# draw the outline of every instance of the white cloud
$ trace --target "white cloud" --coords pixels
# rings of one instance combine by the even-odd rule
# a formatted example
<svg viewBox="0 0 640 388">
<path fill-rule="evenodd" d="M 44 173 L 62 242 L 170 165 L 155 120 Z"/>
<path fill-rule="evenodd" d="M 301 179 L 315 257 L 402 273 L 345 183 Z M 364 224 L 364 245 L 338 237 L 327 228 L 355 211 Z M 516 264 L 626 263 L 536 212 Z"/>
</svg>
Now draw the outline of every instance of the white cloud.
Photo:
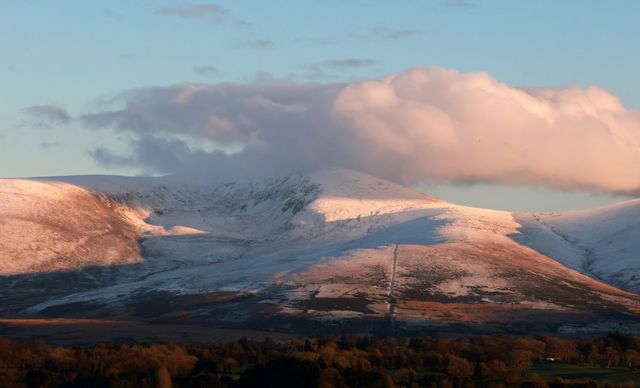
<svg viewBox="0 0 640 388">
<path fill-rule="evenodd" d="M 484 73 L 460 73 L 442 68 L 414 69 L 382 80 L 349 85 L 336 100 L 334 112 L 344 120 L 346 126 L 359 136 L 360 140 L 379 156 L 368 161 L 376 165 L 371 168 L 402 181 L 414 181 L 426 178 L 460 181 L 482 181 L 517 184 L 524 183 L 543 184 L 560 188 L 584 188 L 625 192 L 640 189 L 640 112 L 625 109 L 615 96 L 599 88 L 517 89 L 501 83 Z"/>
<path fill-rule="evenodd" d="M 535 184 L 558 188 L 576 188 L 617 192 L 632 192 L 640 189 L 640 112 L 624 108 L 615 96 L 599 88 L 518 89 L 498 82 L 486 73 L 465 73 L 434 67 L 415 69 L 381 79 L 351 84 L 301 84 L 279 81 L 259 82 L 247 84 L 186 84 L 133 90 L 123 94 L 124 108 L 84 116 L 85 123 L 98 127 L 108 126 L 136 134 L 135 154 L 128 158 L 113 158 L 116 162 L 137 164 L 149 169 L 165 172 L 193 170 L 193 164 L 204 165 L 213 173 L 234 173 L 238 170 L 273 170 L 338 166 L 356 169 L 403 183 L 410 183 L 427 180 L 492 182 L 511 184 Z M 184 136 L 211 141 L 234 149 L 234 153 L 194 151 L 184 140 Z"/>
</svg>

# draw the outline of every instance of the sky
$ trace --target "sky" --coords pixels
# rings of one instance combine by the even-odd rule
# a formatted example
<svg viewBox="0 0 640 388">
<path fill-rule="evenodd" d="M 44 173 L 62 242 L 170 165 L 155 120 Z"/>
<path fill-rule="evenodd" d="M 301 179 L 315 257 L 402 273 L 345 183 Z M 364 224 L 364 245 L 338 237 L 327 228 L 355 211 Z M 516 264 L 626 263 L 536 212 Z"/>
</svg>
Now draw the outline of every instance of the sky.
<svg viewBox="0 0 640 388">
<path fill-rule="evenodd" d="M 511 210 L 557 211 L 592 207 L 636 197 L 640 189 L 640 79 L 637 75 L 640 2 L 634 1 L 520 1 L 440 0 L 358 1 L 354 0 L 173 2 L 157 1 L 0 1 L 0 178 L 84 174 L 154 175 L 198 170 L 229 174 L 251 171 L 257 174 L 298 168 L 345 167 L 359 170 L 412 186 L 455 203 Z"/>
</svg>

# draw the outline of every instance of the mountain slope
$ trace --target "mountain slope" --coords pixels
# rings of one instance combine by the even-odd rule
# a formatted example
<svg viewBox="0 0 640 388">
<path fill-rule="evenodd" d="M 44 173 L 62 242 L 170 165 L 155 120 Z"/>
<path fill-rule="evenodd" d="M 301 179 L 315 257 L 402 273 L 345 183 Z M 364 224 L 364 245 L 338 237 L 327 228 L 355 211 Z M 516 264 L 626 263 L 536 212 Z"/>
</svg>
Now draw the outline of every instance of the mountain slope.
<svg viewBox="0 0 640 388">
<path fill-rule="evenodd" d="M 635 292 L 640 292 L 640 200 L 631 200 L 595 209 L 562 213 L 520 215 L 519 219 L 526 229 L 524 234 L 529 236 L 521 242 L 545 254 L 558 260 L 567 265 L 618 287 Z M 555 241 L 554 245 L 548 242 Z"/>
<path fill-rule="evenodd" d="M 89 265 L 111 265 L 142 262 L 137 243 L 138 234 L 136 228 L 127 221 L 119 212 L 118 206 L 82 188 L 60 182 L 51 182 L 32 180 L 2 180 L 0 186 L 0 260 L 0 274 L 4 275 L 80 268 Z"/>
</svg>

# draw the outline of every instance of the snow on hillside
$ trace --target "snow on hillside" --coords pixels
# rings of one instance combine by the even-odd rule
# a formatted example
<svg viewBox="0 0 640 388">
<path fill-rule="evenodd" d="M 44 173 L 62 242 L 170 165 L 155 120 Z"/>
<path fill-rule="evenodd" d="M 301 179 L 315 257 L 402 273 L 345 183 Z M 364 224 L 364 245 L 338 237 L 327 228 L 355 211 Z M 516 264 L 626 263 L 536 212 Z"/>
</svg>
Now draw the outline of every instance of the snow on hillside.
<svg viewBox="0 0 640 388">
<path fill-rule="evenodd" d="M 287 176 L 247 182 L 212 182 L 201 180 L 184 180 L 172 176 L 155 178 L 144 178 L 139 181 L 124 177 L 109 177 L 102 179 L 95 177 L 81 177 L 59 178 L 99 193 L 105 194 L 114 201 L 147 214 L 145 220 L 148 224 L 160 226 L 167 229 L 179 227 L 187 227 L 218 237 L 242 239 L 261 239 L 281 232 L 287 228 L 291 215 L 297 213 L 317 196 L 318 186 L 301 176 Z"/>
<path fill-rule="evenodd" d="M 0 180 L 0 275 L 4 275 L 57 270 L 67 270 L 90 266 L 136 263 L 142 261 L 137 244 L 137 231 L 118 212 L 117 206 L 106 201 L 82 188 L 61 182 L 49 182 L 33 180 Z"/>
<path fill-rule="evenodd" d="M 57 178 L 103 194 L 134 211 L 138 211 L 146 223 L 169 229 L 179 227 L 189 227 L 217 238 L 229 238 L 255 241 L 327 238 L 342 240 L 353 239 L 380 228 L 428 214 L 420 211 L 441 206 L 445 203 L 411 189 L 380 179 L 353 171 L 335 168 L 319 171 L 308 176 L 299 174 L 259 179 L 222 182 L 212 182 L 204 180 L 185 180 L 175 177 L 133 179 L 126 177 L 69 177 Z M 341 230 L 339 234 L 331 234 L 337 229 Z"/>
<path fill-rule="evenodd" d="M 595 209 L 562 213 L 527 215 L 521 216 L 523 224 L 527 226 L 526 237 L 522 242 L 559 261 L 570 267 L 575 268 L 611 284 L 635 292 L 640 292 L 640 200 L 631 200 Z"/>
<path fill-rule="evenodd" d="M 433 213 L 419 210 L 432 209 L 437 200 L 398 185 L 362 174 L 336 169 L 323 171 L 309 176 L 299 174 L 248 181 L 230 182 L 186 181 L 175 177 L 143 178 L 104 176 L 81 176 L 25 180 L 0 180 L 0 220 L 5 236 L 0 242 L 0 252 L 3 262 L 0 274 L 40 272 L 99 265 L 141 262 L 136 239 L 143 238 L 141 245 L 145 254 L 179 263 L 220 261 L 220 257 L 236 257 L 250 246 L 272 241 L 321 241 L 326 244 L 355 239 L 378 229 Z M 99 244 L 108 238 L 115 240 L 103 254 Z M 116 230 L 111 234 L 103 233 L 108 227 Z"/>
<path fill-rule="evenodd" d="M 440 212 L 446 203 L 415 190 L 364 174 L 344 169 L 328 169 L 311 174 L 310 179 L 320 187 L 320 195 L 291 220 L 295 228 L 294 235 L 298 238 L 321 238 L 332 241 L 343 241 L 356 239 L 369 233 L 408 221 L 423 217 L 430 217 Z"/>
</svg>

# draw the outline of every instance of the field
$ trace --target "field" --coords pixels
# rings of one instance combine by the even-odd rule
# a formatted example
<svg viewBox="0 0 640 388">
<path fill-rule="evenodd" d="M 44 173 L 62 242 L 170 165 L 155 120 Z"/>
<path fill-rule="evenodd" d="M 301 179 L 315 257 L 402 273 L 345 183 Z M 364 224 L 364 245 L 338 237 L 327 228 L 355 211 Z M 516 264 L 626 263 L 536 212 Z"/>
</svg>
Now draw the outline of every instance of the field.
<svg viewBox="0 0 640 388">
<path fill-rule="evenodd" d="M 580 365 L 557 363 L 540 363 L 535 365 L 529 370 L 529 375 L 536 374 L 546 381 L 553 381 L 557 379 L 570 380 L 579 380 L 588 379 L 598 381 L 607 380 L 617 384 L 621 384 L 633 381 L 636 385 L 640 383 L 640 371 L 631 369 L 618 367 L 608 368 L 597 366 Z"/>
</svg>

